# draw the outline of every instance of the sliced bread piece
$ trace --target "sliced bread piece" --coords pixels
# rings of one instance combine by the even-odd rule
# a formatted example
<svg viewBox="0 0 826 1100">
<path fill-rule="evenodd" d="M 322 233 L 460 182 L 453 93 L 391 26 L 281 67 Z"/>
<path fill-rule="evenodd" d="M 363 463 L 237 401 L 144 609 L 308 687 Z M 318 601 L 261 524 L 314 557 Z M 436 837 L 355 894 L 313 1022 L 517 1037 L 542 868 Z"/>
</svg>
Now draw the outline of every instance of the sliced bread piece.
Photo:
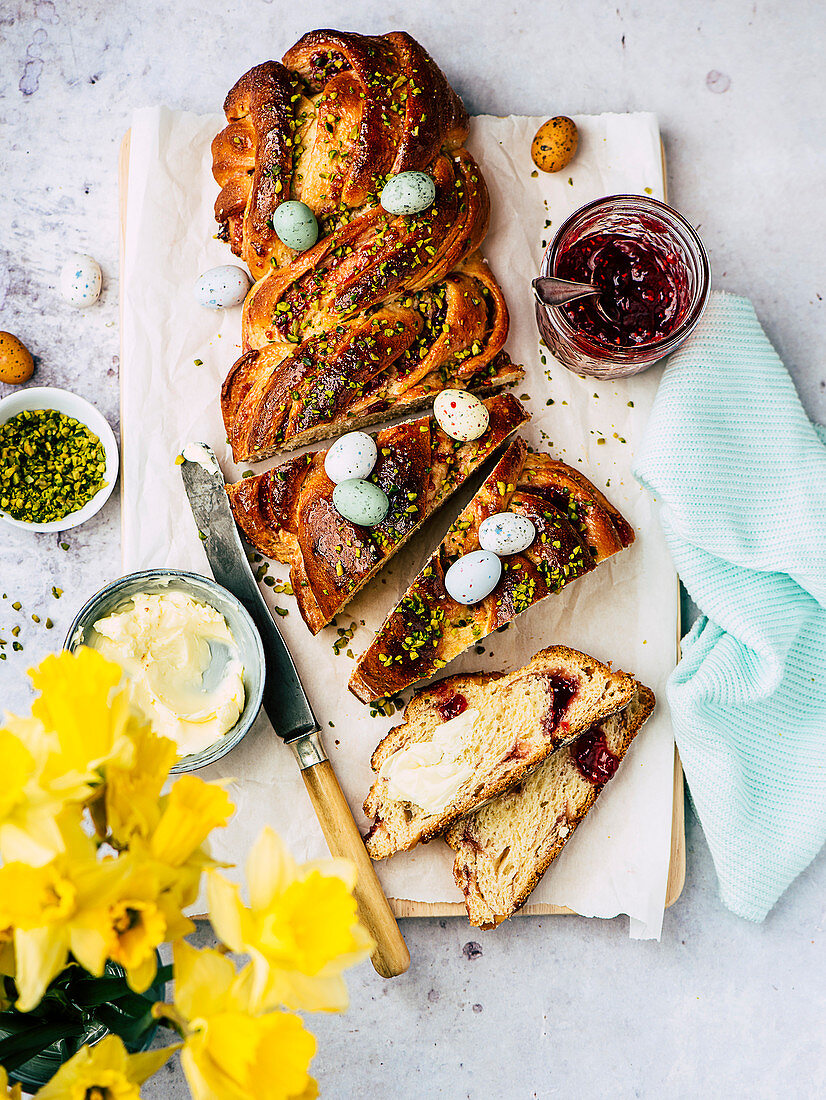
<svg viewBox="0 0 826 1100">
<path fill-rule="evenodd" d="M 530 416 L 512 393 L 489 396 L 484 402 L 490 418 L 487 430 L 476 441 L 458 442 L 444 433 L 431 415 L 387 428 L 375 435 L 378 458 L 370 479 L 386 491 L 391 505 L 387 515 L 376 527 L 366 528 L 352 523 L 339 514 L 332 504 L 334 485 L 324 470 L 325 449 L 292 459 L 264 473 L 226 486 L 234 516 L 249 542 L 262 553 L 290 565 L 290 581 L 302 616 L 313 634 L 322 629 L 471 474 L 482 466 Z"/>
<path fill-rule="evenodd" d="M 517 784 L 545 758 L 603 718 L 627 706 L 634 692 L 634 680 L 620 671 L 616 673 L 589 656 L 559 645 L 542 650 L 523 668 L 505 675 L 476 673 L 450 677 L 416 694 L 406 708 L 404 723 L 390 731 L 375 750 L 370 763 L 377 776 L 364 803 L 364 813 L 374 821 L 365 843 L 372 858 L 383 858 L 432 838 L 491 798 Z"/>
<path fill-rule="evenodd" d="M 373 642 L 360 657 L 350 679 L 349 689 L 365 703 L 396 693 L 437 672 L 458 655 L 535 604 L 595 567 L 597 563 L 634 542 L 634 532 L 621 515 L 584 476 L 546 454 L 528 452 L 526 443 L 519 438 L 514 441 L 379 630 Z M 502 576 L 491 593 L 473 606 L 456 603 L 446 592 L 444 580 L 448 568 L 463 556 L 479 549 L 479 526 L 488 516 L 507 510 L 530 519 L 537 535 L 528 549 L 502 559 Z"/>
<path fill-rule="evenodd" d="M 575 831 L 618 766 L 633 739 L 654 708 L 654 694 L 641 684 L 636 684 L 633 696 L 625 709 L 592 725 L 587 731 L 549 757 L 523 781 L 450 827 L 444 838 L 455 851 L 454 878 L 463 892 L 471 924 L 488 929 L 496 926 L 522 906 Z"/>
</svg>

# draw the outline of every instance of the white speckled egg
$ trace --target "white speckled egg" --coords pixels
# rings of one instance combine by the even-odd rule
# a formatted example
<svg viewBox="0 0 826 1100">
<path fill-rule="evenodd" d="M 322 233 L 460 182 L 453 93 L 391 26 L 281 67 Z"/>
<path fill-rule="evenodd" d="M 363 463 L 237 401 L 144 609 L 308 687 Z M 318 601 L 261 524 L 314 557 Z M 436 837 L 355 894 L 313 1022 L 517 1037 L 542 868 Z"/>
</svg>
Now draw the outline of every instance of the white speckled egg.
<svg viewBox="0 0 826 1100">
<path fill-rule="evenodd" d="M 455 602 L 465 605 L 472 605 L 478 603 L 492 592 L 501 577 L 502 569 L 501 561 L 497 555 L 487 550 L 478 550 L 463 556 L 450 566 L 445 575 L 444 581 L 447 592 Z"/>
<path fill-rule="evenodd" d="M 355 478 L 338 483 L 333 492 L 333 505 L 344 518 L 357 525 L 368 527 L 373 527 L 384 519 L 389 509 L 389 499 L 380 487 L 369 481 Z"/>
<path fill-rule="evenodd" d="M 378 455 L 377 447 L 372 437 L 363 432 L 355 431 L 346 434 L 337 439 L 327 452 L 324 461 L 325 470 L 330 480 L 337 484 L 354 479 L 366 479 L 374 468 Z"/>
<path fill-rule="evenodd" d="M 479 543 L 483 549 L 501 556 L 516 554 L 528 548 L 536 538 L 536 529 L 531 520 L 524 516 L 510 512 L 501 512 L 487 517 L 479 526 Z"/>
<path fill-rule="evenodd" d="M 62 296 L 75 308 L 85 308 L 95 303 L 101 293 L 102 277 L 100 266 L 91 255 L 79 254 L 69 258 L 63 266 L 60 273 L 59 286 Z"/>
<path fill-rule="evenodd" d="M 244 270 L 234 265 L 222 265 L 206 271 L 199 279 L 196 285 L 196 297 L 202 306 L 215 310 L 229 308 L 242 304 L 249 290 L 251 283 L 250 278 Z"/>
<path fill-rule="evenodd" d="M 279 205 L 272 216 L 272 226 L 279 238 L 287 247 L 304 252 L 317 242 L 319 231 L 318 222 L 311 208 L 300 201 L 290 200 Z"/>
<path fill-rule="evenodd" d="M 410 215 L 423 211 L 432 205 L 436 196 L 436 189 L 434 181 L 430 175 L 417 171 L 405 171 L 391 178 L 384 187 L 380 196 L 380 203 L 387 212 L 396 215 Z"/>
<path fill-rule="evenodd" d="M 465 442 L 480 438 L 488 428 L 490 418 L 486 407 L 475 395 L 463 390 L 447 389 L 438 394 L 434 402 L 434 415 L 438 424 L 447 435 L 454 439 Z"/>
</svg>

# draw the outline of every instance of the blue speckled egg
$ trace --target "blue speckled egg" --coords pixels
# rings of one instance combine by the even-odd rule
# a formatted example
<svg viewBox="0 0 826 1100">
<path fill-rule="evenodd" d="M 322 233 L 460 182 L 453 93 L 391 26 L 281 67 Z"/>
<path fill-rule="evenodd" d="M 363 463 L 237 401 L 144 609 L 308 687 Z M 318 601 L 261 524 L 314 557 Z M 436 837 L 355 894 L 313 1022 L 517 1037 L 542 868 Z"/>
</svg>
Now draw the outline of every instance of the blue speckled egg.
<svg viewBox="0 0 826 1100">
<path fill-rule="evenodd" d="M 436 196 L 436 189 L 434 181 L 430 175 L 416 171 L 405 171 L 391 178 L 384 187 L 380 196 L 380 203 L 387 212 L 396 215 L 410 215 L 421 212 L 432 205 Z"/>
<path fill-rule="evenodd" d="M 478 603 L 491 593 L 499 581 L 502 571 L 502 565 L 498 556 L 487 550 L 480 550 L 469 553 L 458 559 L 446 572 L 444 580 L 446 591 L 455 602 L 465 605 L 472 605 Z"/>
<path fill-rule="evenodd" d="M 251 286 L 251 280 L 246 271 L 236 265 L 221 265 L 207 271 L 198 279 L 195 292 L 199 303 L 206 308 L 216 310 L 228 308 L 242 304 Z"/>
<path fill-rule="evenodd" d="M 479 542 L 481 547 L 500 556 L 506 556 L 521 552 L 529 547 L 536 537 L 536 529 L 531 520 L 524 516 L 509 512 L 501 512 L 487 517 L 479 526 Z"/>
<path fill-rule="evenodd" d="M 100 266 L 91 255 L 79 254 L 69 258 L 61 269 L 59 283 L 61 294 L 75 308 L 85 308 L 96 302 L 101 292 L 102 276 Z"/>
<path fill-rule="evenodd" d="M 315 245 L 319 234 L 319 227 L 315 215 L 309 206 L 299 201 L 289 200 L 279 205 L 272 217 L 272 225 L 280 240 L 288 247 L 302 252 Z"/>
<path fill-rule="evenodd" d="M 355 431 L 346 434 L 337 439 L 327 452 L 324 461 L 325 470 L 330 480 L 337 484 L 354 479 L 366 479 L 374 468 L 378 455 L 377 447 L 372 437 L 363 432 Z"/>
<path fill-rule="evenodd" d="M 338 483 L 333 492 L 333 505 L 344 518 L 357 525 L 372 528 L 384 519 L 389 509 L 389 499 L 383 490 L 373 483 L 362 479 L 354 478 Z"/>
</svg>

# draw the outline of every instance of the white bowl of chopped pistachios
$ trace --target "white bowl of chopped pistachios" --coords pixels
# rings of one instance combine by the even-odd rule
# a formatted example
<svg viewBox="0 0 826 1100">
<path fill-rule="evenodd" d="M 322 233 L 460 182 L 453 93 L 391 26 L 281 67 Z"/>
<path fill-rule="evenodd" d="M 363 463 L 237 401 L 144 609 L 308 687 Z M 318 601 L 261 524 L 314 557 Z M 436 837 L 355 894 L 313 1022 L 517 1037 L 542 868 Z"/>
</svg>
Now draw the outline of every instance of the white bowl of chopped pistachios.
<svg viewBox="0 0 826 1100">
<path fill-rule="evenodd" d="M 98 512 L 107 501 L 117 480 L 119 460 L 116 438 L 106 419 L 86 400 L 71 392 L 52 387 L 34 387 L 16 391 L 0 400 L 0 519 L 18 528 L 38 532 L 63 531 L 76 527 Z"/>
</svg>

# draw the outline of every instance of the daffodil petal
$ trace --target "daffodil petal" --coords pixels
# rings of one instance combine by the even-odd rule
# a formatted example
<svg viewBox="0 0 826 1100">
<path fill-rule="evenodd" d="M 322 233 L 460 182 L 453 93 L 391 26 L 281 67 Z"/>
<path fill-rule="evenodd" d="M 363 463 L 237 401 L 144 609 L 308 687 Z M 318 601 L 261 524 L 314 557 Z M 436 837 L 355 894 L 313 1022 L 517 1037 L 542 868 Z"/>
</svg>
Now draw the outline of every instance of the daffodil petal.
<svg viewBox="0 0 826 1100">
<path fill-rule="evenodd" d="M 252 910 L 268 908 L 275 896 L 282 892 L 296 876 L 297 868 L 295 862 L 281 839 L 269 826 L 262 829 L 250 852 L 245 866 Z"/>
<path fill-rule="evenodd" d="M 94 1094 L 116 1097 L 120 1100 L 140 1100 L 139 1086 L 163 1065 L 180 1044 L 155 1051 L 129 1054 L 118 1036 L 108 1035 L 93 1047 L 84 1046 L 70 1059 L 60 1067 L 54 1077 L 37 1094 L 37 1100 L 67 1100 Z"/>
<path fill-rule="evenodd" d="M 173 948 L 173 958 L 175 981 L 175 1005 L 188 1020 L 211 1015 L 222 1010 L 228 992 L 236 977 L 235 967 L 229 959 L 212 949 L 197 950 L 183 941 L 178 941 Z"/>
<path fill-rule="evenodd" d="M 0 1065 L 0 1097 L 3 1100 L 22 1100 L 22 1087 L 19 1083 L 12 1086 L 9 1085 L 9 1080 L 5 1069 Z"/>
<path fill-rule="evenodd" d="M 347 1009 L 349 1002 L 349 997 L 345 981 L 339 973 L 325 977 L 317 975 L 310 977 L 294 971 L 284 976 L 280 1003 L 292 1010 L 341 1012 Z"/>
<path fill-rule="evenodd" d="M 20 1012 L 29 1012 L 40 1002 L 50 981 L 62 970 L 68 959 L 68 933 L 63 927 L 47 927 L 25 931 L 17 929 L 14 936 L 16 967 L 16 980 L 19 996 L 16 1006 Z"/>
<path fill-rule="evenodd" d="M 243 908 L 238 887 L 216 872 L 210 872 L 207 877 L 207 891 L 210 920 L 218 939 L 234 951 L 239 952 L 243 950 L 242 920 Z"/>
<path fill-rule="evenodd" d="M 81 966 L 95 976 L 102 976 L 107 958 L 107 939 L 100 928 L 88 927 L 77 925 L 70 929 L 70 950 Z"/>
<path fill-rule="evenodd" d="M 200 846 L 215 827 L 224 826 L 235 809 L 225 790 L 218 784 L 208 783 L 193 775 L 183 775 L 172 787 L 166 799 L 166 804 L 160 820 L 150 842 L 151 851 L 156 858 L 174 867 L 183 864 Z"/>
<path fill-rule="evenodd" d="M 158 1071 L 169 1059 L 172 1055 L 183 1046 L 180 1042 L 167 1047 L 133 1054 L 129 1055 L 128 1068 L 128 1077 L 134 1082 L 141 1084 Z"/>
<path fill-rule="evenodd" d="M 311 861 L 301 865 L 299 871 L 300 877 L 306 877 L 313 872 L 317 872 L 324 877 L 336 877 L 343 880 L 348 890 L 352 891 L 355 885 L 357 876 L 356 867 L 352 860 L 341 858 L 331 858 L 324 860 Z"/>
</svg>

